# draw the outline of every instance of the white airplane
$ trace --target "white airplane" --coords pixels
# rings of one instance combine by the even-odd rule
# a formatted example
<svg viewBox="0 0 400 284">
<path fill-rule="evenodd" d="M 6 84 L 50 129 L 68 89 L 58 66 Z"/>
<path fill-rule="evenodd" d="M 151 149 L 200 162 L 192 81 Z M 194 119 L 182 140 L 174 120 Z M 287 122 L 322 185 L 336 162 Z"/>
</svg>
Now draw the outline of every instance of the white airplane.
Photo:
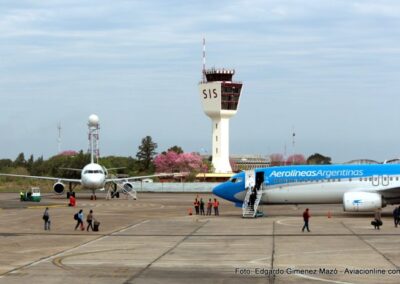
<svg viewBox="0 0 400 284">
<path fill-rule="evenodd" d="M 352 212 L 367 211 L 373 211 L 384 207 L 388 204 L 400 204 L 400 164 L 377 164 L 373 165 L 347 165 L 289 166 L 262 168 L 251 171 L 242 172 L 232 176 L 230 180 L 215 187 L 212 192 L 220 197 L 233 202 L 243 208 L 243 217 L 247 214 L 255 217 L 258 204 L 343 204 L 344 211 Z M 253 199 L 250 206 L 251 195 L 253 187 L 257 190 L 253 194 Z"/>
<path fill-rule="evenodd" d="M 89 133 L 91 158 L 91 162 L 85 166 L 82 170 L 78 169 L 68 169 L 82 172 L 81 173 L 81 178 L 77 179 L 53 177 L 12 174 L 8 174 L 0 173 L 0 176 L 37 179 L 48 180 L 55 181 L 53 188 L 54 192 L 60 195 L 64 193 L 65 187 L 65 183 L 70 183 L 70 190 L 67 194 L 67 197 L 75 194 L 72 190 L 71 185 L 81 185 L 83 189 L 92 190 L 92 199 L 96 199 L 95 190 L 105 190 L 106 184 L 113 183 L 126 192 L 130 192 L 133 191 L 133 186 L 132 181 L 140 180 L 151 177 L 162 176 L 171 176 L 171 174 L 164 174 L 141 176 L 137 176 L 122 178 L 108 178 L 108 173 L 107 169 L 99 164 L 94 162 L 94 158 L 97 147 L 97 143 L 98 134 L 96 130 L 98 131 L 98 127 L 99 119 L 97 115 L 92 114 L 89 118 Z"/>
</svg>

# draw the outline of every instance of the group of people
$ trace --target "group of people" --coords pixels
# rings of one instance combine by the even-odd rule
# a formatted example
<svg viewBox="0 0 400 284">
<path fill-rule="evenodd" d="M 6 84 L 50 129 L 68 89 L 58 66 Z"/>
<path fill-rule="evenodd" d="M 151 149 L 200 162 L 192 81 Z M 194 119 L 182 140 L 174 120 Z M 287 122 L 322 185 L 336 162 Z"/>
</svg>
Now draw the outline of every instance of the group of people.
<svg viewBox="0 0 400 284">
<path fill-rule="evenodd" d="M 219 202 L 215 197 L 213 202 L 211 197 L 207 203 L 207 213 L 205 213 L 204 206 L 205 208 L 205 203 L 202 198 L 198 199 L 198 197 L 196 197 L 194 202 L 194 206 L 196 215 L 211 215 L 212 213 L 212 207 L 214 210 L 214 215 L 217 216 L 219 215 Z"/>
<path fill-rule="evenodd" d="M 79 226 L 82 231 L 85 230 L 85 227 L 83 223 L 84 218 L 84 214 L 82 209 L 80 209 L 79 212 L 75 213 L 74 218 L 77 222 L 75 228 L 76 231 Z M 93 210 L 90 210 L 89 213 L 86 218 L 87 226 L 87 230 L 88 232 L 90 227 L 94 232 L 94 222 L 97 222 L 93 215 Z"/>
<path fill-rule="evenodd" d="M 374 220 L 370 222 L 372 223 L 370 224 L 374 226 L 374 229 L 380 230 L 380 228 L 383 224 L 381 216 L 381 209 L 377 209 L 374 214 Z M 306 228 L 308 232 L 310 232 L 309 227 L 309 220 L 311 216 L 307 207 L 306 209 L 303 213 L 304 227 L 303 225 L 302 232 L 303 230 L 303 233 Z M 395 208 L 393 211 L 394 226 L 397 228 L 400 223 L 400 206 Z"/>
<path fill-rule="evenodd" d="M 93 214 L 93 210 L 90 210 L 86 218 L 87 225 L 86 230 L 89 231 L 89 229 L 92 229 L 92 231 L 96 231 L 95 227 L 99 228 L 97 227 L 100 223 L 94 218 Z M 82 209 L 81 208 L 78 212 L 74 214 L 74 218 L 77 222 L 75 229 L 76 230 L 77 230 L 79 226 L 82 231 L 86 229 L 83 222 L 84 220 L 84 214 Z M 47 206 L 43 214 L 42 218 L 44 222 L 44 230 L 50 230 L 50 225 L 51 223 L 49 209 Z"/>
</svg>

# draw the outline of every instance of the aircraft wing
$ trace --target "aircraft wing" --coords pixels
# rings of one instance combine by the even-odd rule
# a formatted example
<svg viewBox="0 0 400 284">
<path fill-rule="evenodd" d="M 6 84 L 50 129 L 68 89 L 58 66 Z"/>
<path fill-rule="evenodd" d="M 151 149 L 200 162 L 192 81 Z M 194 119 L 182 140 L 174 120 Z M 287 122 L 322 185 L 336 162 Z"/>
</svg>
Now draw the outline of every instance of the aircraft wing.
<svg viewBox="0 0 400 284">
<path fill-rule="evenodd" d="M 25 175 L 13 174 L 8 174 L 0 173 L 0 176 L 11 177 L 27 178 L 36 179 L 48 180 L 62 182 L 62 181 L 66 182 L 79 183 L 80 185 L 81 181 L 82 180 L 78 179 L 60 178 L 54 177 L 36 176 Z"/>
<path fill-rule="evenodd" d="M 400 187 L 391 187 L 393 188 L 381 189 L 376 191 L 376 192 L 381 194 L 386 200 L 399 200 L 400 198 Z"/>
<path fill-rule="evenodd" d="M 143 176 L 137 176 L 122 178 L 110 178 L 106 179 L 106 182 L 111 182 L 128 181 L 139 181 L 147 178 L 156 177 L 170 177 L 175 175 L 172 173 L 169 174 L 159 174 Z"/>
</svg>

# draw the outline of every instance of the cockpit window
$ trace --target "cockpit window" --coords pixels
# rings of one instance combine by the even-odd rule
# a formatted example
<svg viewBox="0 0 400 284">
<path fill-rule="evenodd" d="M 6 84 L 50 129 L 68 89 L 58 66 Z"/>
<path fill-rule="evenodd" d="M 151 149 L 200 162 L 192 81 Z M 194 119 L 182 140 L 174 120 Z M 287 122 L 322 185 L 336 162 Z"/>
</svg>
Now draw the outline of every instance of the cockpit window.
<svg viewBox="0 0 400 284">
<path fill-rule="evenodd" d="M 104 174 L 102 170 L 87 170 L 83 173 L 86 174 L 90 174 L 97 173 Z"/>
<path fill-rule="evenodd" d="M 233 183 L 238 183 L 242 181 L 242 179 L 238 177 L 233 177 L 235 178 L 231 178 L 230 181 Z"/>
</svg>

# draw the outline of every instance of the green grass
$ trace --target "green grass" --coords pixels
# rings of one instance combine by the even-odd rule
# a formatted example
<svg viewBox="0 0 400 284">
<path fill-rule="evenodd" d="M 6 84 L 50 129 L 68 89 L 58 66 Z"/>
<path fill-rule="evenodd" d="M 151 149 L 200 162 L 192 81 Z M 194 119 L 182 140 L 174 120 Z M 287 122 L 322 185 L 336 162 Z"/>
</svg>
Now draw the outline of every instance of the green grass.
<svg viewBox="0 0 400 284">
<path fill-rule="evenodd" d="M 0 193 L 10 192 L 14 192 L 19 193 L 20 191 L 24 191 L 28 190 L 32 187 L 39 187 L 41 190 L 41 192 L 46 193 L 53 192 L 53 183 L 48 181 L 32 180 L 15 180 L 13 181 L 1 181 L 0 184 Z"/>
</svg>

